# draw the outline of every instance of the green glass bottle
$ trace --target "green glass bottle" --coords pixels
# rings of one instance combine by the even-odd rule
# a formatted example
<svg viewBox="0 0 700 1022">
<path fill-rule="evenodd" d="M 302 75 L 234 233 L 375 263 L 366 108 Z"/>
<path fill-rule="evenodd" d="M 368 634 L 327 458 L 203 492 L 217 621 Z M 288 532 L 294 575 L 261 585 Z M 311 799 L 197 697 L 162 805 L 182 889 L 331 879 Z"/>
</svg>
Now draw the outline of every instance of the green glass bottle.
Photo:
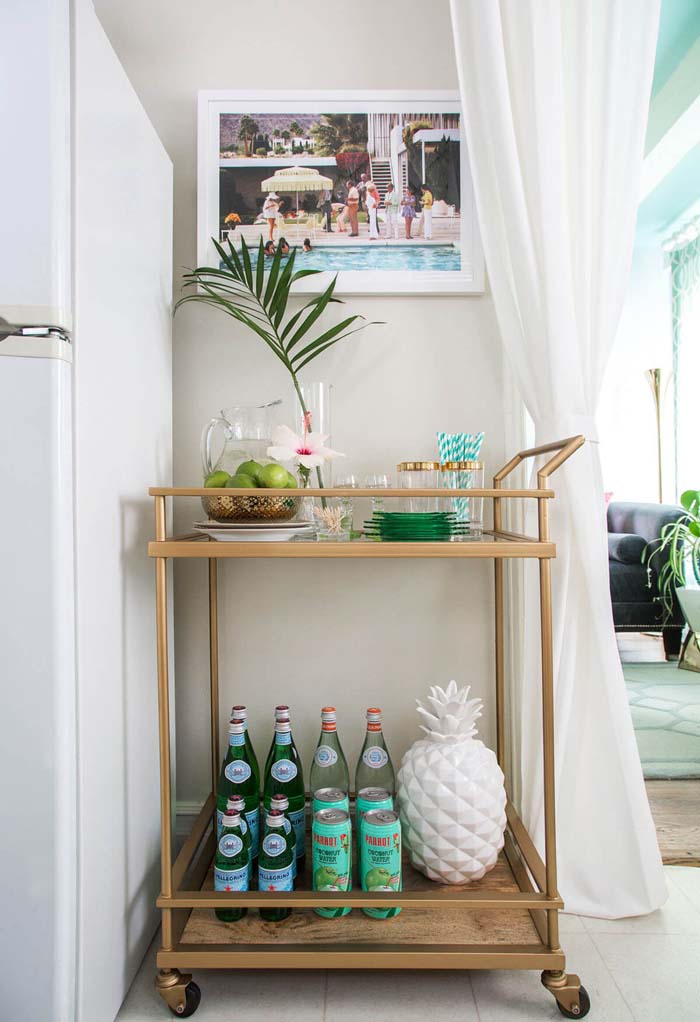
<svg viewBox="0 0 700 1022">
<path fill-rule="evenodd" d="M 246 727 L 246 747 L 252 770 L 258 784 L 258 790 L 260 790 L 260 773 L 258 761 L 253 747 L 248 728 L 247 709 L 245 705 L 237 704 L 232 707 L 231 712 L 231 720 L 241 720 L 245 721 Z"/>
<path fill-rule="evenodd" d="M 296 856 L 296 836 L 290 820 L 289 807 L 289 800 L 286 794 L 274 794 L 271 799 L 271 809 L 281 811 L 285 818 L 285 832 L 288 840 L 294 852 L 294 856 L 292 864 L 292 874 L 294 880 L 298 875 Z"/>
<path fill-rule="evenodd" d="M 227 809 L 223 815 L 222 833 L 217 844 L 214 868 L 214 891 L 245 891 L 249 889 L 249 854 L 244 841 L 241 826 L 241 817 L 234 809 Z M 234 922 L 243 918 L 247 913 L 247 908 L 222 908 L 214 910 L 217 918 L 225 922 Z"/>
<path fill-rule="evenodd" d="M 294 850 L 286 835 L 284 826 L 285 820 L 284 814 L 278 810 L 272 810 L 266 813 L 264 835 L 261 843 L 258 868 L 258 886 L 260 891 L 292 891 L 294 887 L 292 872 L 292 864 L 294 857 Z M 260 915 L 264 920 L 275 922 L 285 920 L 290 914 L 292 909 L 273 907 L 268 909 L 260 909 Z"/>
<path fill-rule="evenodd" d="M 253 864 L 251 831 L 247 824 L 245 816 L 245 799 L 239 795 L 233 795 L 227 801 L 227 809 L 231 809 L 240 814 L 240 824 L 244 842 L 248 856 L 249 890 L 252 882 L 252 872 Z M 223 813 L 222 815 L 222 827 L 223 825 Z M 221 836 L 219 832 L 218 837 Z"/>
<path fill-rule="evenodd" d="M 275 707 L 275 723 L 281 720 L 290 721 L 290 713 L 288 705 L 281 704 Z M 263 779 L 268 777 L 275 745 L 275 734 L 273 729 L 273 735 L 272 739 L 266 760 Z"/>
<path fill-rule="evenodd" d="M 318 790 L 324 788 L 337 788 L 347 794 L 349 790 L 349 772 L 347 762 L 338 736 L 337 727 L 336 711 L 334 707 L 324 707 L 321 712 L 321 732 L 312 763 L 310 773 L 310 790 L 312 795 Z"/>
<path fill-rule="evenodd" d="M 299 872 L 303 872 L 305 861 L 305 792 L 302 763 L 293 740 L 289 720 L 280 719 L 276 721 L 274 744 L 268 770 L 265 777 L 263 801 L 265 810 L 271 809 L 271 799 L 274 794 L 285 794 L 289 800 L 289 818 L 295 833 L 297 868 Z"/>
<path fill-rule="evenodd" d="M 384 739 L 382 728 L 382 710 L 375 707 L 366 710 L 367 730 L 363 746 L 357 763 L 355 775 L 355 787 L 356 793 L 365 788 L 382 788 L 386 790 L 393 796 L 395 792 L 395 774 L 393 764 Z"/>
<path fill-rule="evenodd" d="M 245 742 L 246 726 L 244 720 L 232 720 L 229 725 L 229 745 L 226 757 L 222 766 L 217 794 L 217 811 L 225 812 L 228 799 L 234 795 L 241 795 L 245 801 L 245 819 L 251 833 L 251 845 L 253 861 L 257 857 L 259 842 L 259 789 L 249 760 Z"/>
</svg>

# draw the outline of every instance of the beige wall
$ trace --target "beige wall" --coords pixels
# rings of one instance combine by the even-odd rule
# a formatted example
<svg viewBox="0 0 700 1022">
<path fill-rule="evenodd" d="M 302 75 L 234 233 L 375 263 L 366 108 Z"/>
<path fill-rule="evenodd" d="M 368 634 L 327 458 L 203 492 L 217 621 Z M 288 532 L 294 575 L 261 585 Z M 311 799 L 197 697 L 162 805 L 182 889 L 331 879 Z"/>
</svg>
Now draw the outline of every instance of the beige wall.
<svg viewBox="0 0 700 1022">
<path fill-rule="evenodd" d="M 278 700 L 291 703 L 296 736 L 308 762 L 318 733 L 320 705 L 337 704 L 346 752 L 353 765 L 361 743 L 364 706 L 379 702 L 385 707 L 387 734 L 396 763 L 417 733 L 413 699 L 431 685 L 457 677 L 488 698 L 483 731 L 491 732 L 491 571 L 485 563 L 296 563 L 264 561 L 222 565 L 221 646 L 222 708 L 243 700 L 250 707 L 252 735 L 263 757 L 269 741 L 271 710 Z M 356 0 L 345 14 L 341 4 L 293 3 L 191 2 L 187 0 L 97 0 L 97 10 L 175 165 L 175 268 L 193 264 L 195 253 L 196 92 L 199 88 L 360 89 L 456 88 L 447 0 L 432 3 Z M 310 376 L 334 384 L 333 441 L 355 471 L 391 471 L 398 460 L 432 454 L 435 430 L 485 429 L 487 473 L 504 461 L 500 347 L 491 298 L 358 298 L 349 301 L 350 309 L 385 322 L 321 357 Z M 176 485 L 200 481 L 198 444 L 202 425 L 223 406 L 239 400 L 288 396 L 285 374 L 259 340 L 212 310 L 189 306 L 177 315 L 174 336 L 174 428 Z M 204 564 L 181 563 L 176 570 L 177 791 L 180 801 L 200 800 L 208 786 L 206 596 Z M 176 524 L 185 529 L 200 509 L 183 503 Z"/>
</svg>

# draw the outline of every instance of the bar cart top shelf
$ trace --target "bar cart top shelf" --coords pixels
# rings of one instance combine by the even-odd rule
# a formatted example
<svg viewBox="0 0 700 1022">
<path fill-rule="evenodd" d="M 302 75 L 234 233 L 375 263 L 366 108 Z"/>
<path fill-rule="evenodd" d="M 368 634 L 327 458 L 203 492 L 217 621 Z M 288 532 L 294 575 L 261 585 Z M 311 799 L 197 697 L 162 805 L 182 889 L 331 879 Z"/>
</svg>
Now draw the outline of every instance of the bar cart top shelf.
<svg viewBox="0 0 700 1022">
<path fill-rule="evenodd" d="M 531 452 L 523 452 L 495 476 L 494 487 L 478 489 L 410 489 L 390 488 L 382 490 L 382 497 L 390 498 L 415 497 L 434 497 L 443 498 L 451 496 L 479 497 L 494 500 L 494 517 L 495 529 L 485 531 L 482 538 L 461 542 L 381 542 L 361 538 L 342 543 L 324 542 L 298 537 L 290 541 L 277 543 L 261 542 L 219 542 L 197 532 L 171 537 L 164 536 L 149 543 L 148 552 L 150 557 L 183 558 L 324 558 L 347 559 L 384 558 L 445 558 L 476 559 L 527 558 L 546 559 L 556 557 L 556 545 L 547 539 L 506 532 L 500 526 L 500 505 L 502 500 L 531 499 L 542 502 L 552 499 L 556 494 L 546 486 L 548 474 L 557 467 L 554 463 L 559 457 L 552 459 L 538 474 L 538 487 L 522 489 L 501 487 L 501 480 Z M 148 494 L 156 498 L 181 497 L 250 496 L 250 489 L 178 487 L 151 487 Z M 264 491 L 267 496 L 293 496 L 371 498 L 377 495 L 377 490 L 360 488 L 307 488 L 302 491 L 269 488 Z M 582 437 L 564 443 L 577 446 Z"/>
</svg>

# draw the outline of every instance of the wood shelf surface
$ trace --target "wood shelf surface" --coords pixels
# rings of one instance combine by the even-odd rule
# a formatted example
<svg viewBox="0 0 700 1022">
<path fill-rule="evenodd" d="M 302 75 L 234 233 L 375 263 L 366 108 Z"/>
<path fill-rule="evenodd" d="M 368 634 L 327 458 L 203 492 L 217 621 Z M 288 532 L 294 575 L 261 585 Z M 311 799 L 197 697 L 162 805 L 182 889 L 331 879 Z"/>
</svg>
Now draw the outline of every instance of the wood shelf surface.
<svg viewBox="0 0 700 1022">
<path fill-rule="evenodd" d="M 372 919 L 356 908 L 347 916 L 330 919 L 318 916 L 312 909 L 295 909 L 287 919 L 279 923 L 265 922 L 256 909 L 249 909 L 246 917 L 235 923 L 226 923 L 217 919 L 213 910 L 193 909 L 180 939 L 185 945 L 336 945 L 446 945 L 541 946 L 539 936 L 529 911 L 510 908 L 485 910 L 447 906 L 436 908 L 408 907 L 397 916 L 385 920 Z M 415 870 L 405 858 L 403 867 L 403 883 L 405 891 L 476 890 L 486 893 L 520 893 L 506 858 L 501 855 L 496 866 L 481 880 L 473 884 L 448 887 L 433 883 Z M 306 871 L 298 890 L 310 890 L 310 854 L 307 854 Z M 202 890 L 213 890 L 213 872 L 210 867 Z"/>
<path fill-rule="evenodd" d="M 252 558 L 311 559 L 325 558 L 340 559 L 418 559 L 422 558 L 447 559 L 552 558 L 556 556 L 556 546 L 553 542 L 525 541 L 489 537 L 485 539 L 461 542 L 381 542 L 366 540 L 355 540 L 348 542 L 324 542 L 313 540 L 292 540 L 281 542 L 244 542 L 207 540 L 203 539 L 170 539 L 148 542 L 149 557 L 172 558 L 185 558 L 248 559 Z"/>
</svg>

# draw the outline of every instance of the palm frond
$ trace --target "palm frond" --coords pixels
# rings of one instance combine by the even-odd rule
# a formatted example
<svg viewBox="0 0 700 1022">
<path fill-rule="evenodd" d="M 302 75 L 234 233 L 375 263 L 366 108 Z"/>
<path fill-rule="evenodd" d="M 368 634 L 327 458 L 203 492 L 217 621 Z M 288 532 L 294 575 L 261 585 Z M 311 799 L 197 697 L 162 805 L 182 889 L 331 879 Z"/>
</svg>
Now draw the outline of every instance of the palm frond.
<svg viewBox="0 0 700 1022">
<path fill-rule="evenodd" d="M 200 302 L 225 313 L 257 334 L 283 364 L 290 374 L 296 390 L 300 393 L 297 373 L 322 353 L 340 341 L 375 323 L 366 322 L 360 314 L 354 314 L 327 328 L 312 339 L 309 334 L 330 304 L 344 304 L 335 294 L 337 275 L 321 294 L 312 297 L 289 317 L 287 312 L 293 286 L 298 280 L 323 272 L 315 269 L 295 269 L 297 252 L 293 249 L 284 265 L 279 248 L 266 268 L 262 237 L 257 248 L 255 267 L 251 258 L 251 249 L 241 236 L 240 255 L 229 238 L 227 248 L 212 238 L 212 242 L 220 260 L 220 266 L 200 266 L 186 271 L 183 276 L 183 293 L 174 306 L 175 311 L 188 302 Z M 361 325 L 348 329 L 361 320 Z M 304 346 L 296 350 L 303 340 Z"/>
</svg>

